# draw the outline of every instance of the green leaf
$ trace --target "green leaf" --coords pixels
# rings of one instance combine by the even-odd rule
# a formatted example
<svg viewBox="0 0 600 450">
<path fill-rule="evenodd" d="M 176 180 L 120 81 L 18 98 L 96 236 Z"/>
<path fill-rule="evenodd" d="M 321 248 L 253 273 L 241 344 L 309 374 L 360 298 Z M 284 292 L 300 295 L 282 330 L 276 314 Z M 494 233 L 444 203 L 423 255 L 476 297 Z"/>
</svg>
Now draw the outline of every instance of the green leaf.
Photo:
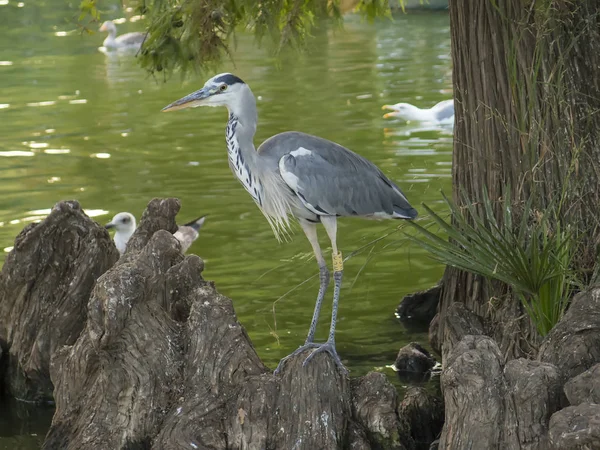
<svg viewBox="0 0 600 450">
<path fill-rule="evenodd" d="M 572 293 L 576 275 L 571 269 L 576 247 L 576 241 L 571 233 L 562 229 L 558 220 L 554 204 L 541 215 L 533 210 L 531 200 L 525 202 L 517 217 L 509 195 L 502 201 L 492 202 L 484 188 L 481 204 L 474 205 L 463 191 L 460 196 L 464 207 L 459 207 L 442 193 L 445 202 L 450 212 L 452 223 L 448 222 L 426 205 L 422 205 L 431 221 L 428 228 L 416 222 L 409 222 L 418 234 L 407 236 L 409 240 L 416 243 L 430 253 L 433 258 L 447 265 L 505 283 L 515 292 L 539 333 L 543 336 L 560 320 Z M 430 230 L 434 225 L 449 239 L 444 239 Z"/>
</svg>

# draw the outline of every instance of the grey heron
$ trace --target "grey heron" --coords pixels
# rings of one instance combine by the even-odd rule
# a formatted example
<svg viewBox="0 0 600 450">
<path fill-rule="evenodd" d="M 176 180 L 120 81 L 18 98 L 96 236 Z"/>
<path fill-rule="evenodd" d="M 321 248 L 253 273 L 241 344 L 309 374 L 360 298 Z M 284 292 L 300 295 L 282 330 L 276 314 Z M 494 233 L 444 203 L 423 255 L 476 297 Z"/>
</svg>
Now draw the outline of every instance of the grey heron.
<svg viewBox="0 0 600 450">
<path fill-rule="evenodd" d="M 335 330 L 343 270 L 343 259 L 337 245 L 337 216 L 354 216 L 382 219 L 414 219 L 418 213 L 409 203 L 403 192 L 370 161 L 334 142 L 308 134 L 292 131 L 278 134 L 268 139 L 255 149 L 253 141 L 257 126 L 256 100 L 249 86 L 237 76 L 225 72 L 208 80 L 202 88 L 166 106 L 163 112 L 198 106 L 225 106 L 230 114 L 225 134 L 230 168 L 264 214 L 278 240 L 289 231 L 290 215 L 297 219 L 311 245 L 319 267 L 320 285 L 309 331 L 305 343 L 290 355 L 282 359 L 275 372 L 279 372 L 286 360 L 307 349 L 314 349 L 304 361 L 304 365 L 319 352 L 328 352 L 342 371 L 347 372 L 335 349 Z M 326 343 L 314 343 L 314 337 L 321 307 L 330 279 L 329 271 L 318 241 L 317 223 L 322 223 L 331 242 L 333 267 L 334 289 L 331 324 Z"/>
<path fill-rule="evenodd" d="M 115 229 L 114 241 L 118 250 L 121 255 L 125 252 L 127 243 L 136 229 L 136 220 L 132 213 L 126 212 L 120 212 L 114 216 L 112 220 L 104 226 L 107 229 Z M 174 233 L 174 237 L 180 242 L 183 254 L 187 251 L 194 241 L 198 238 L 200 229 L 204 223 L 206 217 L 204 216 L 178 227 L 178 231 Z"/>
<path fill-rule="evenodd" d="M 100 28 L 99 31 L 104 32 L 109 32 L 103 43 L 103 46 L 108 49 L 133 49 L 137 50 L 140 48 L 146 37 L 146 33 L 134 32 L 126 33 L 117 37 L 116 25 L 111 21 L 105 21 Z"/>
<path fill-rule="evenodd" d="M 384 118 L 399 117 L 407 121 L 429 122 L 439 124 L 450 124 L 454 122 L 454 100 L 444 100 L 429 108 L 424 108 L 422 109 L 408 103 L 399 103 L 392 105 L 385 105 L 381 108 L 384 110 L 392 110 L 393 112 L 387 113 L 383 116 Z"/>
</svg>

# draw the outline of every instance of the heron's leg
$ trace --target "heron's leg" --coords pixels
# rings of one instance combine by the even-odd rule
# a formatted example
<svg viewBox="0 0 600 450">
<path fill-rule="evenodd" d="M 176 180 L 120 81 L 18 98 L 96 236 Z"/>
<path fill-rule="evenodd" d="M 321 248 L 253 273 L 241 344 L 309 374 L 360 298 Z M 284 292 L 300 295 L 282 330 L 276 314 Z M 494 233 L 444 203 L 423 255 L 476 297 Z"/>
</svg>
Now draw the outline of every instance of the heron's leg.
<svg viewBox="0 0 600 450">
<path fill-rule="evenodd" d="M 336 364 L 341 368 L 343 372 L 347 371 L 337 353 L 335 346 L 335 330 L 337 319 L 337 313 L 343 273 L 343 260 L 341 252 L 338 251 L 336 242 L 337 222 L 335 216 L 322 216 L 321 220 L 332 243 L 332 253 L 334 276 L 334 296 L 333 301 L 331 323 L 329 335 L 327 342 L 321 345 L 307 357 L 303 364 L 305 365 L 318 353 L 323 352 L 327 352 L 333 357 Z"/>
<path fill-rule="evenodd" d="M 308 335 L 306 339 L 305 344 L 313 343 L 321 307 L 325 293 L 329 284 L 330 277 L 329 272 L 318 241 L 317 230 L 316 224 L 301 219 L 299 222 L 307 237 L 312 246 L 315 257 L 319 266 L 320 274 L 320 286 L 311 323 Z"/>
<path fill-rule="evenodd" d="M 313 342 L 321 307 L 329 282 L 330 277 L 325 260 L 318 242 L 317 229 L 316 224 L 311 222 L 300 219 L 299 222 L 307 237 L 313 249 L 320 271 L 320 286 L 310 327 L 309 332 L 304 345 L 301 346 L 289 355 L 281 359 L 281 360 L 274 372 L 276 375 L 280 372 L 286 361 L 305 350 L 318 347 L 323 344 L 316 344 Z"/>
</svg>

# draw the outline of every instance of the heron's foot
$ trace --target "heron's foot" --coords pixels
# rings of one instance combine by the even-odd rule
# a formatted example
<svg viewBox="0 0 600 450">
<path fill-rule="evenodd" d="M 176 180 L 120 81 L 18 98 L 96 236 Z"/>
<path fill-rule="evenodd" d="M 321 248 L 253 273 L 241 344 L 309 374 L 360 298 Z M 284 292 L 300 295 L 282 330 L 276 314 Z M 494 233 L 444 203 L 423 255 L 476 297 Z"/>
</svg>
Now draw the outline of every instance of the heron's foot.
<svg viewBox="0 0 600 450">
<path fill-rule="evenodd" d="M 335 341 L 328 341 L 322 344 L 316 344 L 316 349 L 307 357 L 303 363 L 303 367 L 317 354 L 322 352 L 326 352 L 330 354 L 333 358 L 335 363 L 339 368 L 343 375 L 348 375 L 348 370 L 343 364 L 335 348 Z"/>
<path fill-rule="evenodd" d="M 291 358 L 303 352 L 308 349 L 319 348 L 322 344 L 311 342 L 307 342 L 301 346 L 289 355 L 281 359 L 277 367 L 274 372 L 275 375 L 279 374 L 286 362 Z"/>
</svg>

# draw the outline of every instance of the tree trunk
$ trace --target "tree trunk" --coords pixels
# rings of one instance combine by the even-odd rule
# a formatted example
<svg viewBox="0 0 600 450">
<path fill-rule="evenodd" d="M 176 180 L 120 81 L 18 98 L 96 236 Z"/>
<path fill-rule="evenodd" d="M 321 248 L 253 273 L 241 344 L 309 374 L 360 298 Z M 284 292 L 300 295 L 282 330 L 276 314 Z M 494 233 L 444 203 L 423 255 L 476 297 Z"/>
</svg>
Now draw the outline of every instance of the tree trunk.
<svg viewBox="0 0 600 450">
<path fill-rule="evenodd" d="M 340 372 L 328 354 L 319 354 L 304 367 L 306 353 L 289 360 L 278 377 L 260 361 L 242 325 L 237 321 L 231 301 L 202 278 L 203 261 L 195 255 L 183 257 L 178 240 L 173 237 L 178 200 L 154 200 L 149 204 L 125 254 L 115 264 L 116 250 L 105 230 L 86 216 L 76 202 L 61 202 L 42 223 L 27 227 L 18 237 L 14 249 L 4 265 L 1 280 L 2 336 L 10 358 L 11 373 L 19 373 L 31 392 L 47 392 L 53 385 L 56 410 L 43 449 L 128 449 L 347 449 L 360 450 L 379 449 L 414 450 L 407 420 L 400 415 L 396 390 L 381 372 L 350 380 Z"/>
<path fill-rule="evenodd" d="M 543 340 L 538 361 L 521 358 L 505 362 L 497 344 L 490 337 L 476 334 L 480 326 L 479 319 L 457 302 L 450 306 L 446 327 L 449 332 L 447 338 L 453 345 L 444 356 L 445 367 L 441 377 L 441 387 L 444 394 L 446 419 L 439 444 L 439 449 L 450 450 L 492 449 L 503 450 L 540 450 L 561 449 L 585 450 L 598 448 L 596 439 L 600 434 L 597 401 L 600 396 L 600 383 L 597 376 L 600 372 L 600 300 L 600 287 L 596 286 L 580 293 L 575 297 L 570 308 L 557 325 Z M 579 407 L 559 409 L 568 404 Z"/>
<path fill-rule="evenodd" d="M 499 204 L 510 195 L 515 211 L 530 197 L 536 210 L 543 212 L 551 202 L 560 200 L 559 216 L 562 222 L 574 224 L 583 234 L 577 264 L 580 271 L 589 272 L 595 263 L 598 229 L 597 212 L 600 208 L 600 80 L 596 73 L 600 64 L 600 3 L 596 0 L 551 0 L 543 2 L 531 0 L 450 0 L 450 10 L 455 108 L 453 167 L 453 198 L 460 205 L 463 192 L 471 203 L 479 206 L 484 188 L 488 190 L 490 199 Z M 444 276 L 444 287 L 439 310 L 441 320 L 435 338 L 443 340 L 445 315 L 451 303 L 461 301 L 473 312 L 484 317 L 505 358 L 511 358 L 535 352 L 529 343 L 537 341 L 536 332 L 525 315 L 516 297 L 511 295 L 506 287 L 448 267 Z"/>
<path fill-rule="evenodd" d="M 510 360 L 505 366 L 495 341 L 486 336 L 469 335 L 460 341 L 447 357 L 447 365 L 441 377 L 446 409 L 446 420 L 440 441 L 439 449 L 466 450 L 470 449 L 509 450 L 548 450 L 548 424 L 552 413 L 558 410 L 561 385 L 556 367 L 550 364 L 523 359 Z"/>
<path fill-rule="evenodd" d="M 7 257 L 0 276 L 0 346 L 4 347 L 3 361 L 0 376 L 0 390 L 13 397 L 28 401 L 38 401 L 51 400 L 53 388 L 50 378 L 49 368 L 51 355 L 63 345 L 73 345 L 84 326 L 87 314 L 87 302 L 97 278 L 118 260 L 118 253 L 105 229 L 86 216 L 77 202 L 62 202 L 57 204 L 42 223 L 28 225 L 16 238 L 14 248 Z"/>
</svg>

